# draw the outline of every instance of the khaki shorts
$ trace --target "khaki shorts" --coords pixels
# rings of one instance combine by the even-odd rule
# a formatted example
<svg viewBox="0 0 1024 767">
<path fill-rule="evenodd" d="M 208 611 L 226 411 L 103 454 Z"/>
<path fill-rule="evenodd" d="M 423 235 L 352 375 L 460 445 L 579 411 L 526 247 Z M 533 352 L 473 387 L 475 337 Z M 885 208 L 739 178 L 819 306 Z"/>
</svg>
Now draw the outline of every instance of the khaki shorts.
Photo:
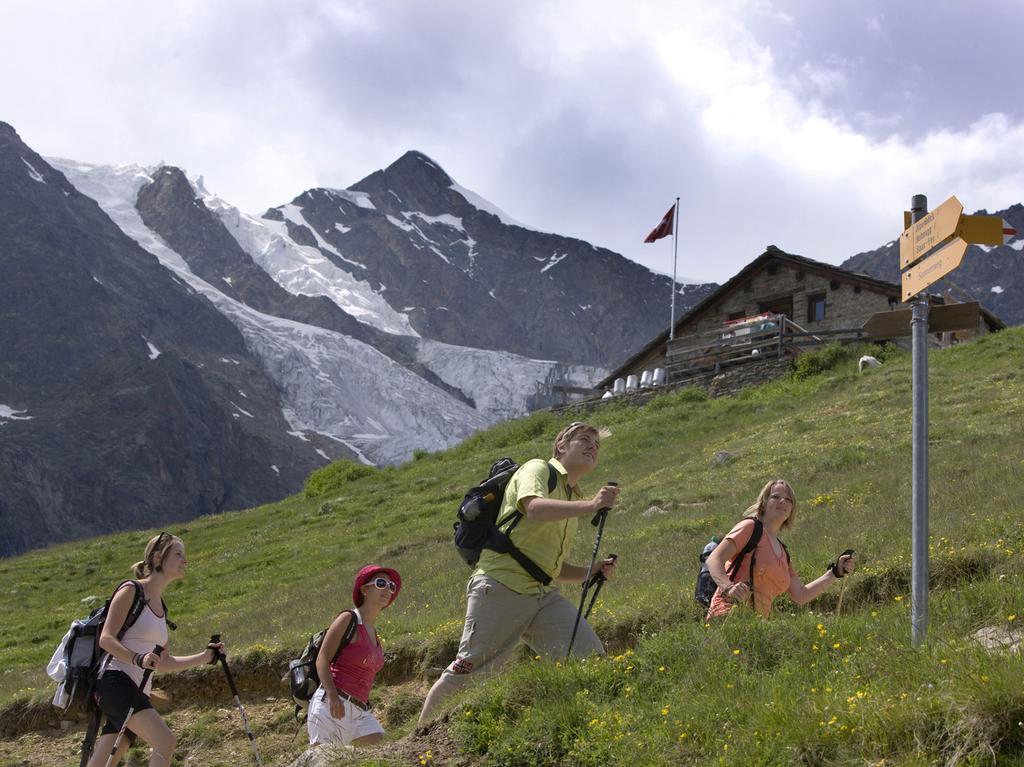
<svg viewBox="0 0 1024 767">
<path fill-rule="evenodd" d="M 496 671 L 508 658 L 521 640 L 536 654 L 548 660 L 565 660 L 578 609 L 556 590 L 548 590 L 539 594 L 519 594 L 487 575 L 471 578 L 467 588 L 467 612 L 464 629 L 456 659 L 446 668 L 445 673 L 457 676 L 486 671 Z M 603 646 L 593 630 L 585 620 L 581 620 L 573 647 L 574 658 L 603 653 Z"/>
</svg>

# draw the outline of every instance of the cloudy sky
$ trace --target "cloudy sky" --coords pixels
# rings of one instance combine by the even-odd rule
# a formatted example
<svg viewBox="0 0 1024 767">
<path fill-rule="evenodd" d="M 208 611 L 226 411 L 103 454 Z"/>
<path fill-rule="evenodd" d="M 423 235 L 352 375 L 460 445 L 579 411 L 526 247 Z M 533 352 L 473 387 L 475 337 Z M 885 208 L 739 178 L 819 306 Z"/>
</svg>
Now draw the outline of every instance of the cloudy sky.
<svg viewBox="0 0 1024 767">
<path fill-rule="evenodd" d="M 1024 200 L 1024 108 L 1018 82 L 1024 67 L 1024 3 L 992 0 L 789 0 L 651 0 L 463 0 L 287 0 L 162 0 L 0 0 L 0 115 L 39 153 L 101 163 L 175 164 L 204 177 L 207 188 L 250 213 L 283 203 L 312 186 L 346 187 L 413 148 L 429 154 L 457 180 L 529 226 L 589 240 L 664 273 L 672 272 L 672 242 L 641 243 L 678 195 L 681 199 L 679 275 L 723 282 L 770 244 L 833 264 L 895 238 L 911 194 L 927 193 L 932 208 L 955 193 L 968 210 L 997 210 Z"/>
</svg>

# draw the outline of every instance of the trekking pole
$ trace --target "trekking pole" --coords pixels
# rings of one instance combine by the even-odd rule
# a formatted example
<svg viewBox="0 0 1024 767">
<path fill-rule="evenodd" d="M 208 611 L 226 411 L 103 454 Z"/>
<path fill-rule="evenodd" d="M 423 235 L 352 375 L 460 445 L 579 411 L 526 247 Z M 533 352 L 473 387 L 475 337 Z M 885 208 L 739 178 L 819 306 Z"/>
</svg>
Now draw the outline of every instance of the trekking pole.
<svg viewBox="0 0 1024 767">
<path fill-rule="evenodd" d="M 841 585 L 836 611 L 837 616 L 840 614 L 842 606 L 844 593 L 847 583 L 844 576 L 843 582 Z M 839 560 L 844 556 L 853 556 L 854 550 L 852 549 L 847 549 L 840 555 Z"/>
<path fill-rule="evenodd" d="M 262 767 L 263 763 L 256 742 L 255 736 L 252 730 L 245 710 L 240 700 L 238 691 L 229 668 L 227 664 L 225 655 L 218 650 L 215 650 L 216 661 L 219 661 L 222 666 L 228 685 L 233 696 L 234 701 L 240 713 L 245 731 L 250 743 L 256 764 Z M 220 634 L 211 634 L 210 644 L 218 644 L 221 640 Z"/>
<path fill-rule="evenodd" d="M 112 767 L 118 747 L 127 729 L 129 721 L 134 713 L 138 697 L 142 695 L 145 688 L 153 672 L 152 668 L 145 669 L 135 697 L 132 701 L 131 705 L 128 709 L 121 727 L 115 739 L 109 756 L 104 767 Z M 165 647 L 158 645 L 154 648 L 153 653 L 159 657 Z"/>
<path fill-rule="evenodd" d="M 87 710 L 90 710 L 90 717 L 85 736 L 82 743 L 81 750 L 81 757 L 79 767 L 87 767 L 88 762 L 92 756 L 103 713 L 96 703 L 93 697 L 92 692 L 94 686 L 90 686 L 90 690 L 87 697 Z"/>
<path fill-rule="evenodd" d="M 591 585 L 591 578 L 598 553 L 608 512 L 611 510 L 608 506 L 599 510 L 591 520 L 591 524 L 598 527 L 592 555 L 582 587 L 581 597 L 577 615 L 567 652 L 566 660 L 569 659 L 582 616 L 587 593 Z M 606 485 L 615 486 L 619 484 L 614 481 L 608 481 Z"/>
<path fill-rule="evenodd" d="M 837 617 L 841 611 L 846 584 L 845 579 L 840 588 L 840 592 L 837 605 L 836 612 Z"/>
<path fill-rule="evenodd" d="M 584 614 L 584 619 L 588 619 L 594 605 L 602 587 L 607 580 L 605 575 L 600 569 L 593 577 L 595 588 L 585 613 Z M 609 554 L 608 558 L 614 562 L 618 558 L 618 554 Z"/>
</svg>

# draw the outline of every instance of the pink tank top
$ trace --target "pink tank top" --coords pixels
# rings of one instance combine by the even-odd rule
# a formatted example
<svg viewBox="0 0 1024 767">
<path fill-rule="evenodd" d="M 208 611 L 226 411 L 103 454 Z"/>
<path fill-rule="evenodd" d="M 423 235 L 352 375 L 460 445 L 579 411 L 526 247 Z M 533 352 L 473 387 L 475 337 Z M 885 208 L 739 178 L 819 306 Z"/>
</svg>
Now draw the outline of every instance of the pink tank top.
<svg viewBox="0 0 1024 767">
<path fill-rule="evenodd" d="M 331 665 L 332 678 L 336 688 L 365 703 L 369 700 L 370 693 L 376 674 L 384 665 L 384 654 L 381 646 L 374 637 L 370 635 L 364 624 L 360 621 L 356 633 L 350 643 L 340 652 Z"/>
<path fill-rule="evenodd" d="M 796 572 L 784 550 L 776 554 L 772 546 L 770 534 L 765 530 L 756 548 L 756 557 L 746 556 L 732 582 L 746 582 L 750 580 L 750 571 L 752 560 L 757 559 L 754 574 L 754 607 L 757 612 L 766 617 L 770 615 L 774 598 L 784 593 L 788 590 Z M 754 528 L 754 521 L 746 517 L 736 525 L 723 540 L 731 540 L 735 545 L 738 554 L 744 548 L 751 538 Z M 734 605 L 725 599 L 720 588 L 715 591 L 706 618 L 727 614 L 733 609 Z M 726 570 L 732 565 L 731 561 L 726 563 Z"/>
</svg>

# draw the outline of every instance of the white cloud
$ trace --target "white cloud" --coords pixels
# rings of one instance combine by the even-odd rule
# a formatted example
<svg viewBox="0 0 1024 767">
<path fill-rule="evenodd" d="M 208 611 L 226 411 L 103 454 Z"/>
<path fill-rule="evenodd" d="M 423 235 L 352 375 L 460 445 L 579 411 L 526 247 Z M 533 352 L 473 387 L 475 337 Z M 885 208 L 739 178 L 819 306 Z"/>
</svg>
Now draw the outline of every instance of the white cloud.
<svg viewBox="0 0 1024 767">
<path fill-rule="evenodd" d="M 414 147 L 437 159 L 455 180 L 537 229 L 582 237 L 665 272 L 671 272 L 671 245 L 640 243 L 677 194 L 681 197 L 680 272 L 722 282 L 769 244 L 832 262 L 893 239 L 911 194 L 926 192 L 934 205 L 955 192 L 969 209 L 997 209 L 1024 200 L 1024 129 L 1013 113 L 982 112 L 908 133 L 907 113 L 848 95 L 870 91 L 868 73 L 893 63 L 832 51 L 818 55 L 800 46 L 829 18 L 757 0 L 712 3 L 663 0 L 629 5 L 602 0 L 502 4 L 295 1 L 290 4 L 175 1 L 155 5 L 112 0 L 100 6 L 68 0 L 8 6 L 0 37 L 0 65 L 19 76 L 0 79 L 2 114 L 38 152 L 90 161 L 177 164 L 204 176 L 209 190 L 249 212 L 284 203 L 309 186 L 345 187 Z M 911 55 L 897 11 L 868 0 L 854 23 L 844 23 L 840 33 Z M 909 62 L 897 87 L 918 100 L 956 98 L 929 92 L 928 66 Z M 979 88 L 998 88 L 986 57 L 977 57 Z"/>
</svg>

